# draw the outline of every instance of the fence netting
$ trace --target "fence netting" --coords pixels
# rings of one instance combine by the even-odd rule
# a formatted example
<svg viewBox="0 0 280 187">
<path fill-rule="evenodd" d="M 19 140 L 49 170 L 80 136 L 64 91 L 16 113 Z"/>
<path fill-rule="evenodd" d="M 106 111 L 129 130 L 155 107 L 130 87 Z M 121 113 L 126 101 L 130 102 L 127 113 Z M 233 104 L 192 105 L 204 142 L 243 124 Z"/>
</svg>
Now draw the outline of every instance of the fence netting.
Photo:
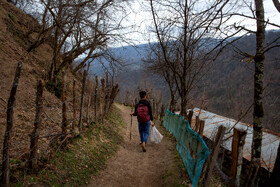
<svg viewBox="0 0 280 187">
<path fill-rule="evenodd" d="M 201 137 L 195 131 L 190 128 L 189 122 L 184 119 L 184 117 L 173 113 L 168 110 L 165 110 L 165 114 L 163 123 L 165 128 L 176 138 L 177 143 L 176 147 L 182 159 L 192 182 L 192 186 L 197 186 L 199 181 L 201 172 L 205 161 L 209 154 L 209 150 L 207 146 Z"/>
</svg>

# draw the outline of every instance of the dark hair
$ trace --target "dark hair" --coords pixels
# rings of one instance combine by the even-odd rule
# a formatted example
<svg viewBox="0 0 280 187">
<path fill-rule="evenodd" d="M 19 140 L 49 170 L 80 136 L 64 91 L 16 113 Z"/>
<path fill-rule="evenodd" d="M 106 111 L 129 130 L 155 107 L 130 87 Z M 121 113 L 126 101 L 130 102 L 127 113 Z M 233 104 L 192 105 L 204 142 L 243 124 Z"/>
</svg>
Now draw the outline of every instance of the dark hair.
<svg viewBox="0 0 280 187">
<path fill-rule="evenodd" d="M 146 92 L 144 91 L 140 91 L 139 94 L 141 99 L 145 97 L 146 96 Z"/>
</svg>

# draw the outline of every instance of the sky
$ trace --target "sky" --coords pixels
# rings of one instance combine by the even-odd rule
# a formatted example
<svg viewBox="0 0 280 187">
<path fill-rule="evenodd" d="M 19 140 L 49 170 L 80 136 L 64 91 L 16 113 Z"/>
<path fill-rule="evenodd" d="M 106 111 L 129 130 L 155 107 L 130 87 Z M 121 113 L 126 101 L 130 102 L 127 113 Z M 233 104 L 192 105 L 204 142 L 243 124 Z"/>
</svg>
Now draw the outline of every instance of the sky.
<svg viewBox="0 0 280 187">
<path fill-rule="evenodd" d="M 134 32 L 128 35 L 128 37 L 133 39 L 133 40 L 136 44 L 143 43 L 153 42 L 157 40 L 155 38 L 149 30 L 148 27 L 153 25 L 152 24 L 152 19 L 151 21 L 152 16 L 150 11 L 148 10 L 149 6 L 149 1 L 145 0 L 131 0 L 130 13 L 125 24 L 125 25 L 129 26 L 130 25 L 134 31 Z M 280 25 L 280 14 L 274 6 L 272 0 L 264 0 L 265 15 L 265 19 L 269 19 L 270 22 Z M 232 20 L 232 22 L 236 22 L 241 19 L 243 20 L 243 24 L 248 28 L 252 30 L 255 30 L 256 28 L 255 24 L 255 20 L 240 18 L 241 17 L 236 18 Z M 280 29 L 279 28 L 271 26 L 272 25 L 267 25 L 266 30 L 276 29 Z M 242 8 L 244 9 L 240 9 L 240 12 L 249 13 L 250 11 L 246 8 Z"/>
</svg>

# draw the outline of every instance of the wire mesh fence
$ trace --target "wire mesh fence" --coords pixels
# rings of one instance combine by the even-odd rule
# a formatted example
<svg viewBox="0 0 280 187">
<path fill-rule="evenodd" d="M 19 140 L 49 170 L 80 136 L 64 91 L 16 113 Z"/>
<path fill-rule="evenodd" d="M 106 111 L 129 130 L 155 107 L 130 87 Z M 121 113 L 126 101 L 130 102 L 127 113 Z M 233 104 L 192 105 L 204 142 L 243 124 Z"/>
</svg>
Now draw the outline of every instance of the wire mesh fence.
<svg viewBox="0 0 280 187">
<path fill-rule="evenodd" d="M 49 158 L 51 153 L 55 149 L 62 148 L 67 139 L 74 137 L 74 123 L 81 122 L 80 126 L 76 126 L 79 135 L 88 129 L 90 121 L 98 122 L 102 121 L 110 109 L 118 92 L 118 85 L 114 85 L 103 79 L 96 77 L 96 81 L 83 81 L 83 85 L 79 85 L 77 90 L 72 90 L 68 85 L 76 80 L 68 80 L 62 84 L 63 89 L 62 90 L 64 98 L 56 98 L 45 89 L 43 89 L 42 98 L 39 102 L 34 96 L 34 91 L 24 90 L 25 94 L 24 99 L 22 96 L 22 90 L 15 92 L 14 98 L 16 102 L 10 104 L 10 100 L 1 97 L 0 104 L 0 123 L 1 127 L 0 146 L 1 155 L 0 156 L 2 169 L 0 175 L 3 181 L 9 175 L 10 169 L 14 169 L 18 167 L 27 167 L 31 163 L 37 163 L 38 159 L 43 158 Z M 7 88 L 8 82 L 1 81 L 0 87 L 2 92 L 3 87 Z M 79 86 L 84 88 L 83 92 L 79 88 Z M 41 106 L 41 113 L 37 112 Z M 20 76 L 14 76 L 19 80 Z M 37 86 L 37 98 L 39 88 Z M 84 101 L 81 103 L 82 97 Z M 32 151 L 35 153 L 33 157 Z M 8 126 L 10 122 L 12 125 Z M 13 83 L 14 85 L 19 83 Z M 40 121 L 38 117 L 40 115 Z M 32 143 L 36 138 L 36 141 Z"/>
</svg>

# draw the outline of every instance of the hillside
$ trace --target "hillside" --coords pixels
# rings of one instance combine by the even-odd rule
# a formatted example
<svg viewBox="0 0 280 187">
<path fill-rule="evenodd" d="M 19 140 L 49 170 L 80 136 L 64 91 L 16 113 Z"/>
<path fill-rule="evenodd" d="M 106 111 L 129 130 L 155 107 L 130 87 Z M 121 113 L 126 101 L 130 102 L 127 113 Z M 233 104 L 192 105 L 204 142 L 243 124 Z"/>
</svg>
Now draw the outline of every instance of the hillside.
<svg viewBox="0 0 280 187">
<path fill-rule="evenodd" d="M 35 109 L 36 87 L 37 81 L 42 78 L 52 59 L 52 48 L 47 44 L 43 44 L 34 51 L 29 54 L 26 51 L 27 47 L 34 41 L 37 33 L 33 33 L 27 37 L 27 34 L 31 29 L 39 26 L 37 22 L 30 16 L 5 1 L 0 1 L 0 137 L 1 153 L 2 153 L 4 133 L 6 129 L 6 108 L 16 68 L 18 62 L 22 62 L 23 64 L 21 75 L 19 82 L 16 98 L 16 105 L 14 108 L 14 126 L 12 134 L 11 157 L 19 159 L 24 159 L 25 155 L 22 153 L 26 153 L 29 150 L 30 140 L 29 136 L 33 129 L 35 116 Z M 42 124 L 41 135 L 44 136 L 61 132 L 61 101 L 53 94 L 44 89 L 43 97 L 43 101 L 45 105 L 43 113 L 43 120 Z M 39 150 L 42 155 L 51 140 L 48 138 L 42 138 L 38 140 L 40 145 Z"/>
<path fill-rule="evenodd" d="M 138 128 L 136 128 L 136 117 L 133 121 L 132 140 L 128 138 L 131 131 L 128 125 L 130 122 L 130 109 L 122 105 L 118 105 L 118 111 L 115 106 L 114 109 L 102 124 L 95 121 L 90 127 L 88 132 L 77 138 L 73 139 L 66 149 L 61 150 L 50 143 L 55 135 L 61 133 L 62 103 L 54 94 L 45 89 L 43 95 L 43 114 L 42 129 L 40 127 L 39 152 L 39 171 L 34 173 L 32 172 L 27 172 L 27 162 L 30 150 L 30 135 L 33 129 L 35 116 L 36 85 L 38 80 L 42 79 L 52 60 L 52 48 L 46 43 L 42 45 L 34 51 L 29 54 L 25 51 L 34 40 L 37 33 L 34 33 L 27 37 L 29 31 L 31 26 L 39 26 L 37 22 L 31 17 L 8 3 L 0 1 L 0 122 L 0 136 L 1 154 L 3 150 L 3 140 L 6 127 L 6 109 L 15 72 L 18 62 L 23 62 L 23 66 L 16 96 L 16 104 L 14 108 L 14 125 L 10 150 L 10 186 L 55 186 L 59 185 L 74 186 L 86 185 L 90 182 L 93 186 L 102 185 L 104 181 L 109 185 L 113 184 L 117 185 L 140 184 L 151 186 L 170 184 L 178 185 L 184 183 L 189 183 L 183 164 L 175 150 L 175 142 L 170 140 L 171 137 L 165 138 L 160 146 L 152 145 L 147 146 L 148 151 L 144 158 L 145 164 L 139 166 L 139 162 L 143 160 L 143 155 L 139 147 Z M 68 112 L 67 114 L 69 121 L 73 119 L 72 110 L 72 81 L 74 77 L 70 72 L 66 80 L 68 100 Z M 107 160 L 119 150 L 115 158 L 108 163 L 109 167 L 100 175 L 97 174 L 106 168 Z M 80 82 L 77 82 L 77 96 L 80 96 Z M 121 171 L 115 172 L 120 166 L 124 168 Z M 152 184 L 150 179 L 152 173 L 158 173 L 152 176 Z M 128 162 L 124 167 L 123 163 L 124 160 Z M 113 176 L 116 182 L 106 179 L 112 179 Z M 162 159 L 158 159 L 161 155 L 165 155 Z M 148 166 L 150 172 L 145 172 Z M 87 98 L 84 105 L 88 105 Z M 131 172 L 128 178 L 127 171 Z M 99 115 L 104 115 L 98 110 Z M 78 97 L 76 103 L 80 103 Z M 97 175 L 94 179 L 92 175 Z M 2 161 L 2 153 L 0 158 Z"/>
<path fill-rule="evenodd" d="M 253 100 L 253 87 L 254 63 L 245 61 L 248 59 L 240 60 L 243 58 L 235 52 L 237 51 L 232 47 L 227 47 L 222 53 L 217 60 L 213 62 L 210 70 L 205 74 L 204 78 L 192 94 L 194 98 L 193 102 L 189 106 L 190 108 L 199 107 L 207 108 L 209 111 L 232 118 L 237 119 L 245 113 L 251 107 Z M 143 61 L 148 56 L 149 44 L 141 45 L 133 47 L 129 46 L 122 48 L 115 48 L 111 50 L 115 53 L 121 56 L 123 54 L 123 61 L 128 65 L 123 69 L 119 69 L 116 76 L 121 88 L 121 92 L 118 99 L 122 102 L 129 102 L 134 100 L 133 97 L 137 96 L 137 88 L 152 88 L 160 91 L 167 105 L 169 97 L 168 88 L 163 79 L 147 70 Z M 264 123 L 264 127 L 280 133 L 280 101 L 278 97 L 280 94 L 280 68 L 279 64 L 280 60 L 279 56 L 280 48 L 275 48 L 266 53 L 264 82 L 265 86 L 264 99 L 265 114 Z M 254 35 L 247 35 L 234 44 L 243 51 L 254 54 L 255 39 Z M 268 31 L 266 37 L 267 43 L 280 36 L 280 31 Z M 252 108 L 247 115 L 241 119 L 243 122 L 252 123 Z"/>
</svg>

